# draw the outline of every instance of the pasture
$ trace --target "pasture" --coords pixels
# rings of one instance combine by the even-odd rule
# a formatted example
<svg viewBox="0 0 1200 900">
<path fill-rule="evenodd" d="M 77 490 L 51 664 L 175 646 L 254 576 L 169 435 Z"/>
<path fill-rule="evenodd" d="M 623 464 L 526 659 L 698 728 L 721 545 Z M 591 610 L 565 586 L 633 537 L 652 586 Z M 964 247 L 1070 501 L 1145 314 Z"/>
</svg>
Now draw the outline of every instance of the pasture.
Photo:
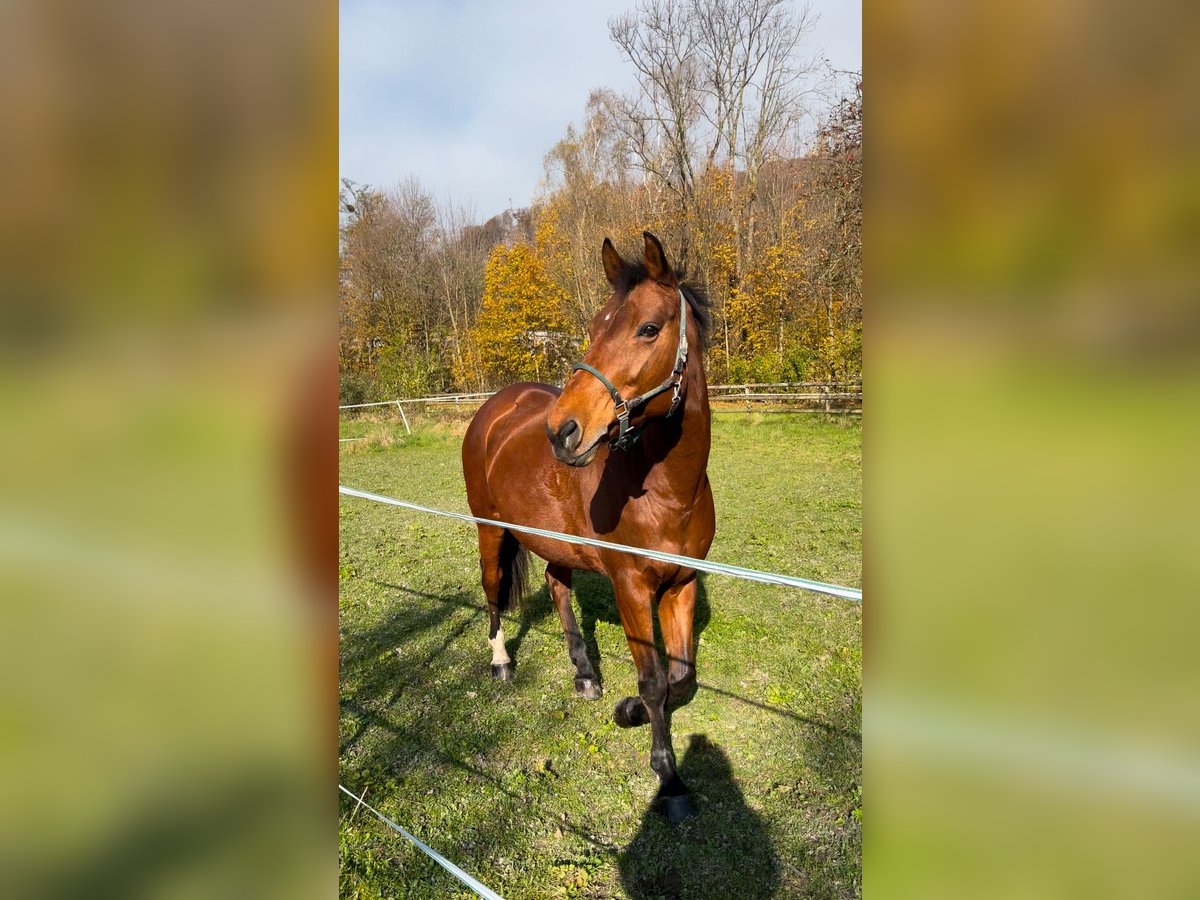
<svg viewBox="0 0 1200 900">
<path fill-rule="evenodd" d="M 492 682 L 474 526 L 343 496 L 340 505 L 340 782 L 509 900 L 528 897 L 852 897 L 861 895 L 861 607 L 844 599 L 704 574 L 696 614 L 698 692 L 671 720 L 676 756 L 700 814 L 674 829 L 650 805 L 659 782 L 647 764 L 651 738 L 646 728 L 622 730 L 611 722 L 616 700 L 636 692 L 636 676 L 607 579 L 577 573 L 573 602 L 606 693 L 594 703 L 575 696 L 563 634 L 535 558 L 527 609 L 506 614 L 504 628 L 517 673 L 512 684 Z M 861 423 L 848 417 L 737 414 L 714 416 L 711 474 L 718 528 L 710 559 L 846 585 L 861 586 Z M 342 421 L 342 436 L 369 439 L 341 445 L 341 484 L 443 509 L 467 513 L 458 452 L 467 414 L 415 421 L 412 436 L 386 414 Z M 340 896 L 358 898 L 472 897 L 471 892 L 355 802 L 340 794 Z"/>
</svg>

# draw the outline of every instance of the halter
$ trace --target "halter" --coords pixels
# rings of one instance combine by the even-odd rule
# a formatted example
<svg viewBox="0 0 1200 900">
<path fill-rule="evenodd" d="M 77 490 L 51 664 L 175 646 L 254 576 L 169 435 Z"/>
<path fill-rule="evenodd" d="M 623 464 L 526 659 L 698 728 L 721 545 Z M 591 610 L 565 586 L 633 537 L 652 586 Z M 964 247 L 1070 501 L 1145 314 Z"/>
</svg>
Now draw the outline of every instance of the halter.
<svg viewBox="0 0 1200 900">
<path fill-rule="evenodd" d="M 600 371 L 585 363 L 575 364 L 571 373 L 582 370 L 595 376 L 608 390 L 614 402 L 614 409 L 620 428 L 619 435 L 610 441 L 609 448 L 624 450 L 631 446 L 638 440 L 646 423 L 630 428 L 629 420 L 638 408 L 668 390 L 674 390 L 671 406 L 666 414 L 667 418 L 674 414 L 681 403 L 680 388 L 682 375 L 687 362 L 688 346 L 686 335 L 686 313 L 687 305 L 682 290 L 678 290 L 681 302 L 679 343 L 675 363 L 671 374 L 660 386 L 629 400 L 624 399 L 609 380 Z"/>
</svg>

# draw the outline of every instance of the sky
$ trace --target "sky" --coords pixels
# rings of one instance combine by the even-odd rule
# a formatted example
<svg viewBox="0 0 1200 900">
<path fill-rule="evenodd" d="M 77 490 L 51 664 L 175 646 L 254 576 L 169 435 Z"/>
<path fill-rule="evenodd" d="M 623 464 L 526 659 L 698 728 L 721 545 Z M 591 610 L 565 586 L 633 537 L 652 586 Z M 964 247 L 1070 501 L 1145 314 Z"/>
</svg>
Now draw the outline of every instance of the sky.
<svg viewBox="0 0 1200 900">
<path fill-rule="evenodd" d="M 543 158 L 572 123 L 580 124 L 589 92 L 601 86 L 624 92 L 635 87 L 632 68 L 608 36 L 607 19 L 634 8 L 637 0 L 446 0 L 342 0 L 340 7 L 340 175 L 359 183 L 389 190 L 412 175 L 440 202 L 449 200 L 467 208 L 478 223 L 507 208 L 529 206 L 544 175 Z M 801 52 L 820 52 L 836 69 L 861 70 L 861 3 L 857 0 L 812 0 L 811 9 L 820 16 Z"/>
</svg>

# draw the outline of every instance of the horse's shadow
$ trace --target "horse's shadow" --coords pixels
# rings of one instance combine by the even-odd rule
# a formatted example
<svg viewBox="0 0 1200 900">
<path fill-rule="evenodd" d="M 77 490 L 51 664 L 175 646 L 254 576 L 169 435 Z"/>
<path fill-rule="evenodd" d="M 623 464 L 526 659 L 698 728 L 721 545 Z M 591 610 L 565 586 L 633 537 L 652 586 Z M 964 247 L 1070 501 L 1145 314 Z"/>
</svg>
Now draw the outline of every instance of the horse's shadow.
<svg viewBox="0 0 1200 900">
<path fill-rule="evenodd" d="M 647 809 L 634 840 L 619 854 L 618 865 L 622 885 L 630 898 L 771 897 L 779 885 L 779 864 L 765 825 L 746 802 L 738 786 L 730 762 L 723 750 L 702 734 L 692 734 L 678 767 L 682 779 L 694 787 L 698 814 L 680 825 L 670 825 L 655 804 Z"/>
<path fill-rule="evenodd" d="M 577 618 L 590 662 L 603 684 L 604 678 L 596 633 L 598 622 L 621 627 L 612 584 L 607 577 L 591 572 L 575 571 L 572 585 L 572 602 L 579 614 Z M 531 627 L 552 617 L 555 625 L 559 625 L 558 615 L 544 582 L 540 589 L 530 594 L 520 614 L 520 624 L 515 635 L 506 641 L 506 648 L 516 667 L 519 667 L 518 651 Z M 693 624 L 693 651 L 698 653 L 700 635 L 708 625 L 711 615 L 703 573 L 697 573 L 697 593 Z M 656 610 L 653 618 L 655 642 L 661 658 L 667 659 Z"/>
</svg>

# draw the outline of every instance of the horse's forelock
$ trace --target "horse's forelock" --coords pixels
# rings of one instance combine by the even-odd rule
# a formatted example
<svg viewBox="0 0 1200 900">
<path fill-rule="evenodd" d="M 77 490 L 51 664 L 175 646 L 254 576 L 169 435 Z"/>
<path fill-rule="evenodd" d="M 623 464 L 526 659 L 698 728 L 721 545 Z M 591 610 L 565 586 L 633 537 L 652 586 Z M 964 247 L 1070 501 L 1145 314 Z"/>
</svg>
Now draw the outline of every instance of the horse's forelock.
<svg viewBox="0 0 1200 900">
<path fill-rule="evenodd" d="M 706 348 L 711 327 L 711 302 L 704 291 L 697 286 L 684 281 L 685 273 L 675 270 L 676 278 L 693 314 L 699 331 L 702 348 Z M 628 296 L 640 283 L 651 279 L 644 262 L 625 262 L 617 276 L 614 288 L 618 308 Z"/>
</svg>

